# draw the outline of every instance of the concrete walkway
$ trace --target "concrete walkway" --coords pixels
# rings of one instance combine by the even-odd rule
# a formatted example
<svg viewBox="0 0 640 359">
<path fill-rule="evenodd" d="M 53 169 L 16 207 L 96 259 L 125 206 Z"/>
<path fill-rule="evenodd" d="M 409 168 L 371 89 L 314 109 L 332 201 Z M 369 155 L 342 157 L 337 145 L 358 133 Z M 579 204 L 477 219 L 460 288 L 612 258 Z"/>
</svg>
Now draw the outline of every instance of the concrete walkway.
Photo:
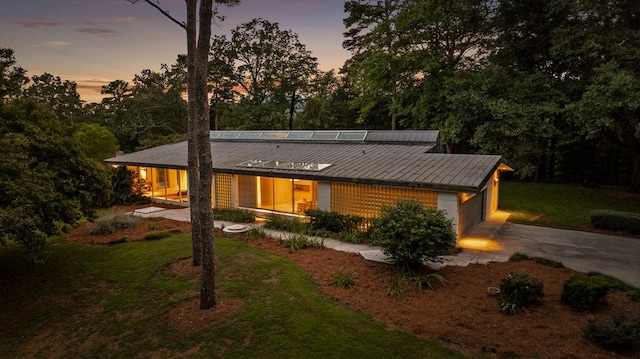
<svg viewBox="0 0 640 359">
<path fill-rule="evenodd" d="M 431 267 L 437 268 L 446 265 L 466 266 L 470 263 L 486 264 L 493 261 L 504 262 L 514 253 L 518 252 L 531 256 L 541 257 L 561 262 L 568 268 L 582 272 L 596 271 L 615 277 L 640 288 L 640 239 L 542 227 L 514 224 L 507 222 L 508 212 L 497 212 L 489 220 L 479 223 L 457 244 L 464 250 L 453 256 L 444 256 L 444 264 L 430 264 Z M 346 243 L 337 240 L 324 238 L 324 247 L 346 252 L 358 253 L 366 259 L 381 262 L 389 262 L 379 247 Z M 136 210 L 135 214 L 144 217 L 162 217 L 182 221 L 190 221 L 189 209 L 150 209 Z M 286 238 L 287 233 L 265 229 L 266 234 L 276 238 Z M 215 221 L 215 227 L 222 228 L 235 224 L 227 221 Z"/>
</svg>

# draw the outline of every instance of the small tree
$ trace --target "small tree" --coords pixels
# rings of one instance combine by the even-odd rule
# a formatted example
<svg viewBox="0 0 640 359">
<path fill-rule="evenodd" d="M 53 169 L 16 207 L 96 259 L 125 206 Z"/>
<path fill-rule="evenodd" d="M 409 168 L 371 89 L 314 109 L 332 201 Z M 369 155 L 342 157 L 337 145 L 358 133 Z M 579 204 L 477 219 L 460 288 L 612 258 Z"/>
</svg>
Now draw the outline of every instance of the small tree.
<svg viewBox="0 0 640 359">
<path fill-rule="evenodd" d="M 373 243 L 381 246 L 384 253 L 392 258 L 395 263 L 410 268 L 419 267 L 423 261 L 440 261 L 439 256 L 451 253 L 455 246 L 456 236 L 453 229 L 451 220 L 447 219 L 444 212 L 429 208 L 424 208 L 422 204 L 414 199 L 406 201 L 398 201 L 397 206 L 384 206 L 381 213 L 380 217 L 374 220 L 372 235 Z"/>
</svg>

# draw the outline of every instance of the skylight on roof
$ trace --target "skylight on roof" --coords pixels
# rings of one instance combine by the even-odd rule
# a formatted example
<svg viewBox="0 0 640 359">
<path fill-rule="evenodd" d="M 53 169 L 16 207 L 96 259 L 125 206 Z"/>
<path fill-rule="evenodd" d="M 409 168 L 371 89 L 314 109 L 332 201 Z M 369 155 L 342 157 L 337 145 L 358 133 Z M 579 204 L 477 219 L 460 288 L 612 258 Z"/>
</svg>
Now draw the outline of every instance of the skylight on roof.
<svg viewBox="0 0 640 359">
<path fill-rule="evenodd" d="M 238 164 L 238 166 L 245 167 L 259 168 L 276 169 L 296 170 L 305 171 L 319 171 L 332 165 L 330 164 L 323 164 L 307 162 L 279 161 L 253 160 L 249 160 Z"/>
<path fill-rule="evenodd" d="M 364 141 L 368 132 L 365 130 L 330 130 L 308 131 L 282 131 L 273 130 L 269 131 L 210 131 L 210 139 L 229 140 L 263 140 L 306 141 Z"/>
</svg>

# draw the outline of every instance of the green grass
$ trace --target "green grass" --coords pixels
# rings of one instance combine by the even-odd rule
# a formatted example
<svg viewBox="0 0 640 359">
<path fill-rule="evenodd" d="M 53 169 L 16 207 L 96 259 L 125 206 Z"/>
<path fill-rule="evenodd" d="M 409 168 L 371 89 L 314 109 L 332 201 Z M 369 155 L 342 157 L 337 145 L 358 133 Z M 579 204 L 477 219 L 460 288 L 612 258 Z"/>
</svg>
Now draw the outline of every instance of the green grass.
<svg viewBox="0 0 640 359">
<path fill-rule="evenodd" d="M 114 246 L 92 246 L 61 241 L 53 242 L 39 257 L 45 264 L 35 265 L 15 247 L 0 248 L 0 338 L 0 357 L 107 357 L 112 358 L 135 357 L 278 358 L 346 358 L 359 357 L 382 358 L 412 357 L 431 358 L 459 358 L 464 357 L 439 345 L 399 331 L 392 330 L 364 315 L 339 306 L 332 300 L 320 294 L 319 289 L 309 276 L 288 260 L 249 246 L 241 241 L 224 238 L 216 238 L 216 252 L 219 262 L 216 271 L 218 299 L 240 298 L 244 305 L 225 319 L 199 331 L 185 334 L 178 332 L 163 315 L 184 301 L 198 297 L 198 283 L 194 278 L 172 275 L 167 268 L 174 260 L 190 256 L 191 246 L 189 234 L 181 234 L 159 241 L 130 242 Z"/>
<path fill-rule="evenodd" d="M 501 181 L 500 186 L 500 208 L 510 213 L 509 222 L 536 225 L 549 227 L 584 230 L 590 228 L 590 219 L 589 212 L 595 209 L 604 209 L 640 213 L 640 201 L 636 199 L 621 199 L 626 195 L 623 190 L 589 188 L 572 185 L 539 183 Z"/>
</svg>

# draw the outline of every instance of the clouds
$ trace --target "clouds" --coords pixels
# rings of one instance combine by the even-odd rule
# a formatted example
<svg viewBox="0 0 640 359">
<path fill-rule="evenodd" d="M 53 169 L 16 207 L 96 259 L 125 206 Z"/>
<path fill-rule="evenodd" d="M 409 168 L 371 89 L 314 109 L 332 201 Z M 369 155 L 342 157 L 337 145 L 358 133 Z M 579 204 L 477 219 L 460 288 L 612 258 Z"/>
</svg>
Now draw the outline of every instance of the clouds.
<svg viewBox="0 0 640 359">
<path fill-rule="evenodd" d="M 76 29 L 75 32 L 82 33 L 84 33 L 101 37 L 109 37 L 116 36 L 117 32 L 113 30 L 103 28 L 99 28 L 87 27 L 88 28 L 84 28 Z"/>
<path fill-rule="evenodd" d="M 36 29 L 36 28 L 47 27 L 54 27 L 58 26 L 63 25 L 62 23 L 58 22 L 29 21 L 16 21 L 15 23 L 25 28 Z"/>
</svg>

